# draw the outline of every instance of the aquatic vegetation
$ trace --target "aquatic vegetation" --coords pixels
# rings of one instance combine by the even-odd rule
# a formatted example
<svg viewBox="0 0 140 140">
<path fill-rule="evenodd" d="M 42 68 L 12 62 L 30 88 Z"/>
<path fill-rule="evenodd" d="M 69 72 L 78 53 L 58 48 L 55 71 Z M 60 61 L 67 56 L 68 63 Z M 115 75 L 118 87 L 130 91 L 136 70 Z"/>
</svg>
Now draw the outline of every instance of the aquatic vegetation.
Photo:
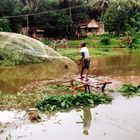
<svg viewBox="0 0 140 140">
<path fill-rule="evenodd" d="M 52 86 L 52 88 L 65 91 L 71 91 L 71 85 L 69 84 L 63 83 L 65 84 L 59 84 Z M 75 85 L 73 86 L 78 86 L 80 84 L 77 82 L 72 83 Z"/>
<path fill-rule="evenodd" d="M 84 106 L 89 105 L 87 106 L 92 106 L 100 104 L 107 103 L 111 102 L 112 98 L 110 96 L 106 96 L 102 94 L 98 93 L 79 93 L 81 94 L 77 94 L 73 95 L 71 94 L 59 95 L 50 95 L 46 97 L 37 103 L 36 107 L 40 110 L 43 111 L 54 111 L 66 109 L 73 107 L 80 106 Z"/>
<path fill-rule="evenodd" d="M 25 110 L 29 108 L 33 108 L 39 100 L 41 100 L 45 95 L 46 97 L 47 92 L 46 94 L 44 93 L 32 93 L 34 92 L 30 93 L 32 92 L 24 93 L 20 92 L 12 93 L 5 93 L 1 91 L 0 92 L 0 110 L 6 110 L 4 109 L 8 110 L 12 108 L 16 109 L 20 109 Z"/>
<path fill-rule="evenodd" d="M 134 86 L 136 85 L 129 84 L 126 84 L 122 85 L 122 86 L 119 90 L 120 93 L 121 91 L 123 95 L 126 96 L 131 96 L 135 95 L 140 96 L 140 85 Z"/>
<path fill-rule="evenodd" d="M 72 86 L 69 85 L 55 85 L 53 88 L 60 90 L 70 91 L 70 87 Z"/>
</svg>

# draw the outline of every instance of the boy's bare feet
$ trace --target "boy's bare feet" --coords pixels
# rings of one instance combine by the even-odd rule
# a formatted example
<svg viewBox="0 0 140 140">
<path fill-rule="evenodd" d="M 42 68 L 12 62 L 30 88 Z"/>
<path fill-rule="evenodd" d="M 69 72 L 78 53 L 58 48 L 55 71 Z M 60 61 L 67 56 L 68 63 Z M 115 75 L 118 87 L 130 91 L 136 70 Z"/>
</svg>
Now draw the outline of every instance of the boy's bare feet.
<svg viewBox="0 0 140 140">
<path fill-rule="evenodd" d="M 80 79 L 83 79 L 84 77 L 85 76 L 81 76 Z"/>
<path fill-rule="evenodd" d="M 87 81 L 90 79 L 86 78 L 86 82 Z"/>
</svg>

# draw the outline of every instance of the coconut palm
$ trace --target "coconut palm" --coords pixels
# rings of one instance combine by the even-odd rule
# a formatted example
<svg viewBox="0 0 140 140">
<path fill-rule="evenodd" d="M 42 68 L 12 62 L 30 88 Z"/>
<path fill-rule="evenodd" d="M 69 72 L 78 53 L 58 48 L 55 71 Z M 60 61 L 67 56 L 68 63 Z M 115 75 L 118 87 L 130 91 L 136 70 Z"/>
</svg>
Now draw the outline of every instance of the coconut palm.
<svg viewBox="0 0 140 140">
<path fill-rule="evenodd" d="M 96 12 L 99 16 L 101 21 L 103 17 L 103 15 L 108 6 L 109 2 L 109 0 L 95 0 L 91 2 L 90 6 L 90 10 L 93 11 L 92 13 Z"/>
</svg>

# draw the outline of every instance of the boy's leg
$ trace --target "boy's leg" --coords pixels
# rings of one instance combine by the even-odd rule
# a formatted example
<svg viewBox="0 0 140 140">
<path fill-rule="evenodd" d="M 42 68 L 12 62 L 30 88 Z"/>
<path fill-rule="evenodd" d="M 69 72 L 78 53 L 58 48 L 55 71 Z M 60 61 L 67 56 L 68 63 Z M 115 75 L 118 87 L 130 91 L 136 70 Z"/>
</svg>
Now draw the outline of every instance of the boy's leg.
<svg viewBox="0 0 140 140">
<path fill-rule="evenodd" d="M 89 69 L 86 69 L 86 80 L 88 80 L 88 77 Z"/>
<path fill-rule="evenodd" d="M 82 80 L 84 77 L 83 75 L 84 69 L 82 66 L 81 73 L 80 74 Z"/>
</svg>

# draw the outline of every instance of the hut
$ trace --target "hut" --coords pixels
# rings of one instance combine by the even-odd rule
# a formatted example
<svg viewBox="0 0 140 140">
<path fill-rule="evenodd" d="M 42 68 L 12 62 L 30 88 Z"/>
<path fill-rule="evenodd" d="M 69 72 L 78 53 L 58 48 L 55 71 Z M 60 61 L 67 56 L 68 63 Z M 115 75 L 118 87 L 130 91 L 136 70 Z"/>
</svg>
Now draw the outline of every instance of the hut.
<svg viewBox="0 0 140 140">
<path fill-rule="evenodd" d="M 98 35 L 103 33 L 104 31 L 104 27 L 102 22 L 98 22 L 94 19 L 90 19 L 86 21 L 79 24 L 78 32 L 76 33 L 78 33 L 78 37 L 87 36 L 93 34 L 94 34 Z"/>
</svg>

